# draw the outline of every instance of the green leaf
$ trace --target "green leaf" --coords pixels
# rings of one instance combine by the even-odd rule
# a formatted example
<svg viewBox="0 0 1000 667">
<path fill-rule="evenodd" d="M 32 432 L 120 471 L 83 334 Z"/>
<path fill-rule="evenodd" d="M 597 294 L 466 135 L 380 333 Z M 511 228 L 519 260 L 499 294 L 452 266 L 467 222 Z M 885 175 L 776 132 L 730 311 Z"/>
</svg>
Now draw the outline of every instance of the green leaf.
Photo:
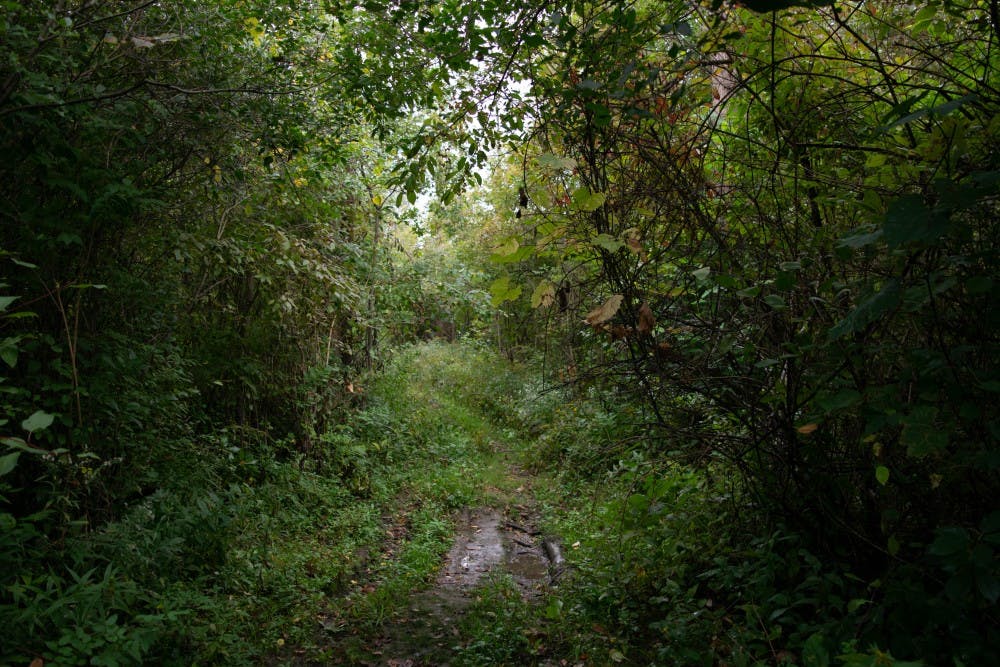
<svg viewBox="0 0 1000 667">
<path fill-rule="evenodd" d="M 491 295 L 491 302 L 494 307 L 498 307 L 506 301 L 514 301 L 519 297 L 522 291 L 522 287 L 512 284 L 510 280 L 509 276 L 503 276 L 492 283 L 489 290 Z"/>
<path fill-rule="evenodd" d="M 552 171 L 571 171 L 577 167 L 577 161 L 573 158 L 556 155 L 552 153 L 542 153 L 537 159 L 539 165 Z"/>
<path fill-rule="evenodd" d="M 533 49 L 542 46 L 546 41 L 543 35 L 536 33 L 530 33 L 524 37 L 524 43 L 527 48 Z"/>
<path fill-rule="evenodd" d="M 511 238 L 493 250 L 493 255 L 504 256 L 508 256 L 516 253 L 520 246 L 519 241 L 515 238 Z"/>
<path fill-rule="evenodd" d="M 888 481 L 890 476 L 890 472 L 888 468 L 884 466 L 880 465 L 876 467 L 875 476 L 880 485 L 885 486 Z"/>
<path fill-rule="evenodd" d="M 21 297 L 17 296 L 0 296 L 0 312 L 4 311 L 15 301 Z"/>
<path fill-rule="evenodd" d="M 826 413 L 830 413 L 849 408 L 857 404 L 861 399 L 861 395 L 857 390 L 849 389 L 842 389 L 833 394 L 824 394 L 817 397 L 816 402 L 819 407 Z"/>
<path fill-rule="evenodd" d="M 947 231 L 947 216 L 928 208 L 920 195 L 907 195 L 892 202 L 886 215 L 883 227 L 883 236 L 891 249 L 907 243 L 914 242 L 928 242 L 937 239 Z"/>
<path fill-rule="evenodd" d="M 551 305 L 555 299 L 555 286 L 547 280 L 542 279 L 538 284 L 532 294 L 531 299 L 532 308 L 547 307 Z"/>
<path fill-rule="evenodd" d="M 21 427 L 30 433 L 48 428 L 54 422 L 54 415 L 38 410 L 22 422 Z"/>
<path fill-rule="evenodd" d="M 20 438 L 12 437 L 0 438 L 0 442 L 10 448 L 25 452 L 37 454 L 46 454 L 67 450 L 52 450 L 52 452 L 32 446 Z"/>
<path fill-rule="evenodd" d="M 876 168 L 885 164 L 887 157 L 884 153 L 870 153 L 865 162 L 865 168 Z"/>
<path fill-rule="evenodd" d="M 809 637 L 803 645 L 802 650 L 802 661 L 803 667 L 830 667 L 830 656 L 824 644 L 822 633 L 815 633 Z"/>
<path fill-rule="evenodd" d="M 20 452 L 15 452 L 10 454 L 0 457 L 0 477 L 1 477 L 9 473 L 16 467 L 17 461 L 20 455 Z"/>
<path fill-rule="evenodd" d="M 912 113 L 907 114 L 881 129 L 888 130 L 898 126 L 906 124 L 926 116 L 934 116 L 938 117 L 947 115 L 956 110 L 967 103 L 976 101 L 978 97 L 975 93 L 970 94 L 951 100 L 936 107 L 918 110 Z M 917 101 L 924 96 L 922 95 L 913 101 Z"/>
<path fill-rule="evenodd" d="M 893 106 L 890 110 L 880 129 L 882 131 L 886 131 L 899 124 L 901 119 L 911 113 L 911 109 L 928 95 L 928 91 L 923 91 L 918 94 L 905 100 Z M 874 154 L 882 156 L 884 161 L 884 154 Z"/>
<path fill-rule="evenodd" d="M 59 234 L 56 240 L 65 245 L 76 245 L 83 246 L 83 241 L 79 234 L 64 232 Z"/>
<path fill-rule="evenodd" d="M 646 512 L 649 508 L 649 499 L 645 494 L 637 493 L 629 496 L 628 497 L 626 502 L 630 511 L 641 514 Z"/>
<path fill-rule="evenodd" d="M 841 321 L 829 330 L 828 334 L 831 340 L 835 340 L 845 335 L 859 331 L 863 329 L 887 312 L 897 306 L 900 300 L 900 289 L 898 281 L 890 279 L 879 292 L 860 304 Z"/>
<path fill-rule="evenodd" d="M 870 603 L 870 601 L 866 599 L 862 598 L 856 598 L 848 601 L 847 609 L 849 613 L 853 613 L 862 607 Z"/>
<path fill-rule="evenodd" d="M 596 210 L 602 206 L 606 200 L 606 194 L 599 192 L 592 192 L 587 188 L 582 186 L 575 190 L 572 196 L 572 208 L 577 211 L 584 212 L 591 212 Z"/>
<path fill-rule="evenodd" d="M 0 358 L 11 368 L 15 367 L 18 359 L 18 349 L 14 346 L 5 344 L 6 340 L 4 343 L 0 343 Z"/>
<path fill-rule="evenodd" d="M 883 229 L 878 229 L 872 232 L 860 232 L 847 237 L 842 238 L 838 241 L 840 246 L 856 249 L 870 245 L 882 238 L 883 234 Z"/>
<path fill-rule="evenodd" d="M 774 288 L 780 291 L 787 291 L 791 290 L 795 287 L 797 282 L 795 273 L 790 271 L 779 271 L 774 281 Z"/>
<path fill-rule="evenodd" d="M 908 416 L 903 418 L 903 428 L 900 438 L 901 443 L 905 445 L 910 456 L 921 457 L 937 452 L 947 447 L 949 439 L 947 430 L 940 428 L 936 423 L 938 412 L 937 407 L 923 405 L 915 407 Z"/>
<path fill-rule="evenodd" d="M 519 262 L 529 257 L 538 250 L 533 246 L 520 246 L 513 252 L 509 254 L 503 254 L 495 253 L 490 255 L 490 261 L 497 264 L 509 264 Z"/>
<path fill-rule="evenodd" d="M 1000 580 L 986 571 L 977 573 L 976 578 L 977 587 L 982 596 L 991 603 L 995 604 L 1000 597 Z"/>
<path fill-rule="evenodd" d="M 592 115 L 592 122 L 597 127 L 606 127 L 610 124 L 612 119 L 611 110 L 606 106 L 602 104 L 592 103 L 587 103 L 586 108 Z"/>
<path fill-rule="evenodd" d="M 1000 511 L 994 511 L 983 519 L 980 524 L 980 529 L 984 536 L 984 539 L 989 542 L 1000 544 Z"/>
<path fill-rule="evenodd" d="M 612 253 L 616 252 L 625 246 L 623 242 L 611 236 L 611 235 L 602 233 L 596 237 L 591 241 L 593 245 L 600 247 Z"/>
<path fill-rule="evenodd" d="M 743 5 L 755 12 L 762 13 L 782 10 L 793 7 L 818 7 L 833 4 L 833 0 L 744 0 Z"/>
<path fill-rule="evenodd" d="M 700 282 L 704 282 L 708 278 L 712 271 L 711 267 L 702 267 L 692 272 L 692 275 Z"/>
<path fill-rule="evenodd" d="M 786 308 L 786 303 L 784 299 L 778 295 L 772 294 L 764 297 L 763 301 L 774 310 L 782 310 Z"/>
<path fill-rule="evenodd" d="M 937 529 L 935 539 L 928 549 L 929 554 L 941 557 L 950 557 L 966 550 L 969 544 L 970 538 L 968 533 L 964 528 L 953 526 Z"/>
</svg>

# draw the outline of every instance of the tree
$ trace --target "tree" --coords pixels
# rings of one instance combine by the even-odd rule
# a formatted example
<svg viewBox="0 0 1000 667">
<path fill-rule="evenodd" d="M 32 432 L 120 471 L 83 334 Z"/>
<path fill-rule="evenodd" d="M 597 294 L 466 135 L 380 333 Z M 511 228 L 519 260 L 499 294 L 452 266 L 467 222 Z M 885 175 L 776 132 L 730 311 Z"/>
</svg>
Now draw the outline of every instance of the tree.
<svg viewBox="0 0 1000 667">
<path fill-rule="evenodd" d="M 737 471 L 758 514 L 808 536 L 810 547 L 869 582 L 889 576 L 894 582 L 884 601 L 887 617 L 863 628 L 897 655 L 944 657 L 950 649 L 927 637 L 963 626 L 962 660 L 984 660 L 996 569 L 967 559 L 994 530 L 989 499 L 996 491 L 994 424 L 996 320 L 989 305 L 996 274 L 996 71 L 992 56 L 991 3 L 936 3 L 916 9 L 892 3 L 855 4 L 757 14 L 734 8 L 691 8 L 683 5 L 579 3 L 555 18 L 532 81 L 537 122 L 519 185 L 528 193 L 530 226 L 519 242 L 556 256 L 572 268 L 547 283 L 583 285 L 588 296 L 569 326 L 590 328 L 574 356 L 591 361 L 587 376 L 645 401 L 655 449 L 711 469 L 721 457 Z M 899 611 L 915 588 L 937 601 L 908 616 Z M 951 593 L 930 583 L 943 575 Z"/>
</svg>

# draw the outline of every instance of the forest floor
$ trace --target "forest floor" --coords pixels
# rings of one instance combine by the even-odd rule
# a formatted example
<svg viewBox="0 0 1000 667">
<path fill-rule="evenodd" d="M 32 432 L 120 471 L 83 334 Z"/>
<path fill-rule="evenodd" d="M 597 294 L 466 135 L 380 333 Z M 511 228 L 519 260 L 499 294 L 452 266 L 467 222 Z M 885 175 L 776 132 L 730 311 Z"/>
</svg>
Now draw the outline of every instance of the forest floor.
<svg viewBox="0 0 1000 667">
<path fill-rule="evenodd" d="M 537 500 L 536 486 L 547 483 L 539 476 L 528 472 L 522 462 L 527 438 L 498 409 L 497 395 L 479 375 L 488 374 L 479 357 L 459 348 L 429 345 L 411 351 L 371 390 L 370 413 L 390 416 L 379 428 L 397 435 L 398 458 L 373 475 L 372 487 L 379 487 L 377 503 L 381 508 L 381 539 L 368 542 L 356 553 L 347 592 L 318 611 L 320 632 L 306 643 L 285 645 L 267 662 L 274 664 L 400 667 L 508 664 L 515 654 L 520 665 L 527 647 L 537 665 L 566 665 L 574 662 L 553 660 L 544 646 L 546 634 L 537 625 L 539 606 L 545 604 L 564 567 L 559 540 L 546 527 L 543 504 Z"/>
<path fill-rule="evenodd" d="M 536 600 L 550 583 L 550 563 L 541 542 L 540 533 L 534 528 L 531 511 L 522 507 L 501 509 L 488 507 L 462 510 L 457 519 L 454 542 L 442 564 L 438 575 L 430 587 L 414 592 L 383 628 L 381 634 L 370 644 L 372 657 L 361 664 L 391 667 L 415 667 L 419 665 L 450 665 L 455 661 L 456 645 L 462 638 L 462 620 L 478 597 L 480 589 L 489 578 L 504 574 L 510 576 L 526 601 Z"/>
<path fill-rule="evenodd" d="M 558 538 L 543 533 L 539 526 L 538 508 L 532 492 L 532 478 L 514 464 L 508 464 L 508 473 L 498 485 L 484 490 L 490 503 L 453 512 L 451 518 L 452 543 L 440 561 L 433 578 L 424 585 L 393 601 L 392 609 L 381 622 L 367 628 L 362 626 L 349 629 L 350 636 L 345 643 L 350 650 L 333 650 L 335 662 L 375 667 L 423 667 L 469 664 L 464 652 L 469 643 L 476 641 L 473 616 L 485 616 L 486 623 L 497 612 L 474 608 L 497 591 L 489 589 L 502 581 L 527 605 L 539 603 L 558 580 L 563 566 Z M 399 540 L 405 540 L 405 529 L 387 530 Z"/>
</svg>

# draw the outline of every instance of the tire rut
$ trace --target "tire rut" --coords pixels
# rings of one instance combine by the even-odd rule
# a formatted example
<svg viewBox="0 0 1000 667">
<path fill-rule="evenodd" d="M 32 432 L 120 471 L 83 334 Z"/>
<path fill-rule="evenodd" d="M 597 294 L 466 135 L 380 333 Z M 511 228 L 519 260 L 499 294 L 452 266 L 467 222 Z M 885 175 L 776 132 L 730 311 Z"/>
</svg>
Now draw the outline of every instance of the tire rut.
<svg viewBox="0 0 1000 667">
<path fill-rule="evenodd" d="M 412 594 L 403 612 L 386 624 L 382 635 L 374 643 L 371 660 L 359 663 L 373 667 L 392 667 L 449 666 L 455 658 L 461 637 L 459 627 L 463 616 L 475 600 L 476 591 L 490 573 L 500 571 L 509 574 L 516 583 L 524 599 L 530 602 L 540 599 L 558 575 L 558 569 L 550 560 L 546 545 L 555 543 L 543 539 L 536 527 L 534 513 L 522 504 L 505 511 L 491 508 L 465 509 L 457 517 L 454 542 L 432 587 Z"/>
</svg>

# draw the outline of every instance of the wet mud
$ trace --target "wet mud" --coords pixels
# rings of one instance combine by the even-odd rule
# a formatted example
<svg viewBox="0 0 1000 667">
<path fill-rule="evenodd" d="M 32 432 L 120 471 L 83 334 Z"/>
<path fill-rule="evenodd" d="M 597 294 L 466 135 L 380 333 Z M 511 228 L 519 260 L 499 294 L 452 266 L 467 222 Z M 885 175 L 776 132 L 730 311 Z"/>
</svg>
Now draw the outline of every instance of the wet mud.
<svg viewBox="0 0 1000 667">
<path fill-rule="evenodd" d="M 455 645 L 459 640 L 459 624 L 463 615 L 474 600 L 476 589 L 492 571 L 504 571 L 512 577 L 526 600 L 538 599 L 552 582 L 554 574 L 542 537 L 533 524 L 529 512 L 515 509 L 506 513 L 488 508 L 464 510 L 457 520 L 455 539 L 434 585 L 411 596 L 404 614 L 389 622 L 374 648 L 372 660 L 362 664 L 374 666 L 392 667 L 447 666 L 455 652 Z"/>
</svg>

